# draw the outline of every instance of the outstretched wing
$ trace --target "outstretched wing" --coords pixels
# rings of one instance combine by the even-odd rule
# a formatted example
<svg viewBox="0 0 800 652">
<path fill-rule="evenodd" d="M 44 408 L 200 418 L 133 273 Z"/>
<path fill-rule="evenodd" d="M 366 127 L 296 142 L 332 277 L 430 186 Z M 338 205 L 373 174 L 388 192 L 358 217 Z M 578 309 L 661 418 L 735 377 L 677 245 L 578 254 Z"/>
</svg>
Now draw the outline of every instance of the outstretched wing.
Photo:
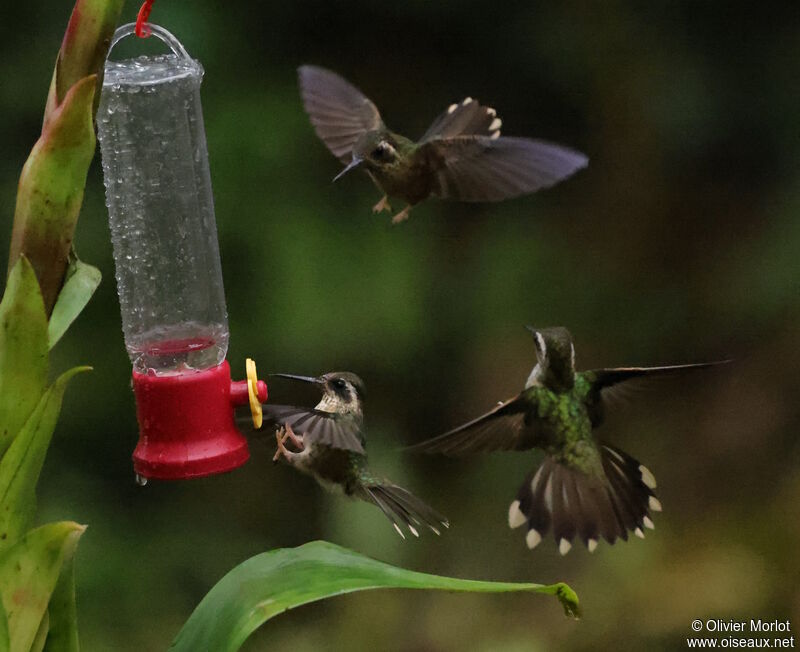
<svg viewBox="0 0 800 652">
<path fill-rule="evenodd" d="M 653 380 L 681 374 L 685 372 L 707 368 L 729 363 L 731 360 L 713 362 L 651 367 L 629 367 L 597 369 L 581 373 L 590 381 L 592 386 L 590 398 L 594 404 L 592 415 L 593 425 L 598 425 L 602 418 L 602 404 L 618 401 L 624 397 L 627 390 L 645 387 Z"/>
<path fill-rule="evenodd" d="M 498 201 L 530 193 L 554 185 L 587 165 L 589 159 L 581 153 L 553 144 L 525 138 L 464 135 L 447 138 L 435 138 L 422 144 L 419 149 L 419 156 L 425 157 L 435 173 L 434 194 L 440 197 L 470 202 Z"/>
<path fill-rule="evenodd" d="M 478 101 L 467 98 L 460 103 L 450 105 L 442 114 L 437 117 L 420 140 L 421 144 L 436 138 L 448 138 L 466 135 L 481 135 L 496 138 L 500 136 L 500 129 L 502 122 L 493 108 L 481 105 Z"/>
<path fill-rule="evenodd" d="M 265 424 L 262 429 L 270 425 L 279 426 L 289 425 L 299 437 L 305 435 L 306 439 L 314 443 L 338 449 L 350 451 L 365 455 L 365 450 L 359 423 L 354 419 L 313 409 L 308 409 L 292 406 L 276 405 L 267 403 L 263 407 Z"/>
<path fill-rule="evenodd" d="M 450 431 L 431 439 L 412 446 L 408 450 L 445 454 L 451 456 L 458 456 L 502 450 L 522 450 L 532 447 L 532 437 L 525 423 L 527 405 L 520 394 L 513 398 L 499 404 L 489 412 Z"/>
<path fill-rule="evenodd" d="M 353 146 L 362 134 L 380 128 L 383 122 L 375 105 L 355 87 L 337 74 L 323 68 L 304 64 L 298 70 L 299 86 L 305 109 L 316 132 L 332 153 L 344 163 L 350 163 Z"/>
</svg>

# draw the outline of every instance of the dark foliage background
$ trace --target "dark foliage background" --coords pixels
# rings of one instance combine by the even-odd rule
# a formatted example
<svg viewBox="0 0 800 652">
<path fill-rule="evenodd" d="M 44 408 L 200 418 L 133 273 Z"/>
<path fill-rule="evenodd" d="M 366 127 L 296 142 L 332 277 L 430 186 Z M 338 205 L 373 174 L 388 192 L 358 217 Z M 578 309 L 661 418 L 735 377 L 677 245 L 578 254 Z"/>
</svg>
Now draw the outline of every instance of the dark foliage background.
<svg viewBox="0 0 800 652">
<path fill-rule="evenodd" d="M 345 597 L 297 610 L 274 621 L 247 644 L 248 649 L 528 650 L 673 649 L 683 646 L 692 618 L 787 619 L 800 626 L 800 487 L 798 374 L 800 370 L 800 139 L 798 135 L 800 22 L 796 3 L 642 2 L 410 2 L 262 3 L 160 0 L 152 18 L 174 32 L 206 68 L 203 97 L 232 337 L 229 358 L 239 376 L 249 355 L 263 370 L 315 373 L 344 368 L 358 372 L 368 383 L 368 423 L 373 466 L 424 496 L 452 518 L 453 527 L 444 537 L 401 542 L 378 510 L 326 495 L 308 479 L 270 464 L 271 446 L 255 442 L 252 462 L 233 474 L 194 482 L 134 486 L 130 458 L 137 434 L 129 364 L 122 341 L 99 159 L 90 174 L 77 241 L 80 256 L 103 269 L 104 284 L 56 352 L 58 367 L 91 362 L 96 371 L 71 387 L 40 489 L 42 519 L 71 518 L 90 525 L 78 557 L 79 611 L 85 650 L 162 650 L 202 596 L 231 566 L 262 550 L 323 538 L 410 568 L 466 577 L 570 582 L 583 599 L 585 619 L 567 622 L 552 602 L 529 596 L 477 597 L 390 592 Z M 578 548 L 562 559 L 549 541 L 531 554 L 506 524 L 506 508 L 536 456 L 500 454 L 467 462 L 411 457 L 396 450 L 475 415 L 520 388 L 535 356 L 523 323 L 569 326 L 575 336 L 579 366 L 675 363 L 735 356 L 736 365 L 642 394 L 609 418 L 601 433 L 648 464 L 658 478 L 664 509 L 647 540 L 600 547 L 593 556 Z M 337 69 L 375 99 L 389 125 L 414 137 L 447 105 L 469 94 L 497 108 L 507 134 L 543 137 L 582 149 L 592 158 L 588 170 L 548 192 L 498 205 L 424 204 L 399 228 L 369 213 L 378 193 L 363 177 L 330 184 L 340 166 L 317 140 L 300 106 L 294 69 L 307 61 Z M 18 174 L 38 134 L 51 68 L 72 3 L 34 0 L 6 7 L 0 51 L 0 202 L 6 216 L 0 251 L 7 251 Z M 313 400 L 290 385 L 274 383 L 274 400 Z"/>
</svg>

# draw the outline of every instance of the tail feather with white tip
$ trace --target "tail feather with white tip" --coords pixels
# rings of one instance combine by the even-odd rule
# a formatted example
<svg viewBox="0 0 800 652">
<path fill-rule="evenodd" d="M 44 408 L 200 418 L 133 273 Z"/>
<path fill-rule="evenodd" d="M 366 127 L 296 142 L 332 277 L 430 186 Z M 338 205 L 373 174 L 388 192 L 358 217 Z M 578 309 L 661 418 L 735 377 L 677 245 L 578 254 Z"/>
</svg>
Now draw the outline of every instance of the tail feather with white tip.
<svg viewBox="0 0 800 652">
<path fill-rule="evenodd" d="M 491 138 L 499 138 L 502 122 L 493 108 L 482 105 L 477 101 L 468 97 L 461 102 L 450 105 L 447 110 L 436 118 L 421 139 L 421 143 L 436 138 L 450 138 L 458 136 L 472 135 L 487 136 Z"/>
<path fill-rule="evenodd" d="M 570 550 L 574 537 L 580 538 L 592 553 L 601 537 L 613 545 L 617 538 L 628 540 L 628 531 L 644 538 L 644 528 L 654 529 L 649 512 L 661 511 L 661 505 L 655 495 L 655 478 L 649 470 L 623 451 L 607 445 L 600 445 L 600 451 L 604 477 L 595 477 L 561 463 L 551 456 L 547 456 L 537 470 L 527 478 L 509 509 L 509 526 L 515 528 L 527 523 L 528 531 L 525 541 L 530 549 L 536 547 L 551 528 L 560 553 L 564 555 Z"/>
<path fill-rule="evenodd" d="M 360 488 L 355 494 L 358 498 L 376 505 L 393 524 L 399 535 L 404 538 L 403 527 L 407 528 L 414 536 L 419 537 L 418 527 L 425 526 L 439 536 L 443 528 L 449 528 L 449 521 L 421 500 L 403 488 L 389 483 L 374 482 L 362 484 Z"/>
</svg>

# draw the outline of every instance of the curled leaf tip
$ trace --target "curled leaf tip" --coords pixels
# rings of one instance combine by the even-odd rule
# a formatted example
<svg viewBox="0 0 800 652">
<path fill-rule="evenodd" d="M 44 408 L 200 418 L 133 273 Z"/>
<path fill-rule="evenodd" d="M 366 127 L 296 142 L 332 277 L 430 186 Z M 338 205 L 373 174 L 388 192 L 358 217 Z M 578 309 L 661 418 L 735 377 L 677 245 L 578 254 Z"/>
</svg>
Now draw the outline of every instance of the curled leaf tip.
<svg viewBox="0 0 800 652">
<path fill-rule="evenodd" d="M 556 586 L 556 596 L 562 605 L 567 616 L 576 619 L 580 619 L 581 613 L 578 597 L 574 590 L 565 583 L 558 583 Z"/>
</svg>

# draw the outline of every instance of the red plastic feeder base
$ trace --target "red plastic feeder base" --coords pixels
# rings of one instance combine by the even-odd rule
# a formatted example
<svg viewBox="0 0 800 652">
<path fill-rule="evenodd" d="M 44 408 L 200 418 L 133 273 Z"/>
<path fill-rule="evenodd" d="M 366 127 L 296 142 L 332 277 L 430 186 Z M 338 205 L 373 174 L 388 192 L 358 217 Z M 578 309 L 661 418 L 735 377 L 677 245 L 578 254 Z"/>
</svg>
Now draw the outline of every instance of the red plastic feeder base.
<svg viewBox="0 0 800 652">
<path fill-rule="evenodd" d="M 216 367 L 201 371 L 189 371 L 173 375 L 150 375 L 133 372 L 133 387 L 136 398 L 140 437 L 133 455 L 134 470 L 137 475 L 149 479 L 170 480 L 194 478 L 230 471 L 244 464 L 249 458 L 248 442 L 236 427 L 234 420 L 234 406 L 248 404 L 247 381 L 231 382 L 229 362 L 225 361 Z M 258 381 L 259 400 L 266 400 L 267 389 L 263 381 Z"/>
</svg>

